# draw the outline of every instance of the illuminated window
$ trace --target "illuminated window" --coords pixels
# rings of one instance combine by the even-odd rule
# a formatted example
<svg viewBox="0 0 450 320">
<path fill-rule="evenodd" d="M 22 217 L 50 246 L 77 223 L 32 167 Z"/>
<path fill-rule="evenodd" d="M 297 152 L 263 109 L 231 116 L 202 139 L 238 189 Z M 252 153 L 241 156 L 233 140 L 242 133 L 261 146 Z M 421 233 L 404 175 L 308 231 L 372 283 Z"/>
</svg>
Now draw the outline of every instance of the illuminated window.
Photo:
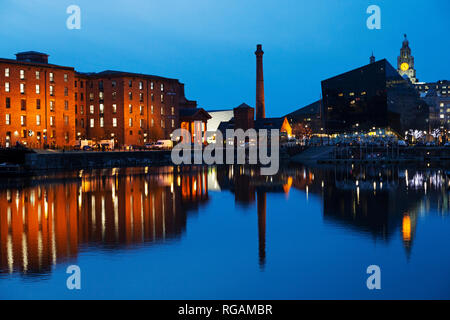
<svg viewBox="0 0 450 320">
<path fill-rule="evenodd" d="M 104 104 L 100 104 L 99 106 L 99 110 L 100 114 L 103 114 L 104 112 Z"/>
<path fill-rule="evenodd" d="M 94 119 L 90 119 L 90 127 L 93 128 L 94 128 L 95 122 L 95 120 Z"/>
<path fill-rule="evenodd" d="M 36 86 L 36 94 L 40 94 L 40 86 L 38 83 Z"/>
<path fill-rule="evenodd" d="M 139 89 L 142 90 L 143 90 L 143 83 L 141 80 L 139 83 Z"/>
<path fill-rule="evenodd" d="M 90 105 L 90 113 L 93 114 L 94 114 L 94 105 Z"/>
<path fill-rule="evenodd" d="M 153 90 L 154 88 L 154 84 L 152 81 L 150 84 L 150 89 Z"/>
<path fill-rule="evenodd" d="M 23 80 L 25 79 L 25 71 L 24 70 L 20 70 L 20 79 Z"/>
<path fill-rule="evenodd" d="M 353 92 L 352 92 L 348 95 L 353 96 L 356 94 Z"/>
<path fill-rule="evenodd" d="M 117 127 L 117 118 L 113 118 L 112 121 L 113 127 Z"/>
<path fill-rule="evenodd" d="M 151 114 L 154 114 L 154 107 L 155 106 L 151 105 Z"/>
<path fill-rule="evenodd" d="M 112 106 L 112 111 L 114 114 L 117 113 L 117 106 L 118 105 L 114 104 Z"/>
<path fill-rule="evenodd" d="M 64 81 L 67 82 L 68 82 L 68 74 L 64 74 Z"/>
<path fill-rule="evenodd" d="M 164 115 L 164 107 L 161 107 L 161 115 Z"/>
<path fill-rule="evenodd" d="M 129 112 L 131 115 L 132 111 L 132 106 L 133 105 L 129 104 Z"/>
<path fill-rule="evenodd" d="M 36 80 L 39 80 L 40 78 L 40 73 L 41 72 L 37 71 L 35 73 Z"/>
<path fill-rule="evenodd" d="M 54 100 L 50 100 L 50 111 L 55 111 L 55 101 Z"/>
<path fill-rule="evenodd" d="M 54 86 L 51 85 L 49 89 L 50 89 L 50 96 L 54 96 Z"/>
<path fill-rule="evenodd" d="M 5 118 L 6 122 L 6 125 L 10 125 L 11 124 L 10 120 L 11 122 L 11 115 L 10 114 L 6 114 L 6 120 Z"/>
<path fill-rule="evenodd" d="M 175 115 L 175 108 L 173 107 L 171 107 L 171 114 L 174 115 Z"/>
<path fill-rule="evenodd" d="M 21 83 L 20 86 L 20 92 L 21 94 L 25 94 L 25 84 Z"/>
<path fill-rule="evenodd" d="M 161 94 L 161 102 L 164 103 L 164 96 L 165 95 Z"/>
<path fill-rule="evenodd" d="M 41 116 L 40 115 L 36 115 L 36 125 L 39 126 L 41 125 Z"/>
<path fill-rule="evenodd" d="M 9 82 L 5 82 L 5 92 L 10 92 L 10 83 Z"/>
<path fill-rule="evenodd" d="M 165 125 L 164 120 L 161 120 L 161 128 L 165 128 Z"/>
<path fill-rule="evenodd" d="M 161 90 L 163 93 L 164 89 L 164 84 L 161 84 Z"/>
<path fill-rule="evenodd" d="M 140 114 L 143 115 L 144 113 L 144 109 L 142 105 L 138 108 L 140 109 Z"/>
<path fill-rule="evenodd" d="M 5 68 L 5 77 L 9 77 L 10 73 L 10 69 L 9 68 Z"/>
<path fill-rule="evenodd" d="M 104 127 L 104 118 L 102 117 L 100 117 L 100 127 Z"/>
<path fill-rule="evenodd" d="M 133 125 L 133 123 L 132 118 L 129 118 L 129 127 L 132 127 Z"/>
<path fill-rule="evenodd" d="M 172 126 L 172 128 L 175 128 L 175 120 L 173 119 L 171 120 Z"/>
<path fill-rule="evenodd" d="M 49 80 L 50 82 L 54 82 L 54 73 L 50 72 L 49 75 Z"/>
<path fill-rule="evenodd" d="M 343 93 L 338 93 L 340 94 L 337 96 L 342 97 L 345 95 Z"/>
<path fill-rule="evenodd" d="M 56 117 L 52 116 L 50 118 L 50 126 L 54 126 L 55 124 L 55 119 L 54 118 Z"/>
</svg>

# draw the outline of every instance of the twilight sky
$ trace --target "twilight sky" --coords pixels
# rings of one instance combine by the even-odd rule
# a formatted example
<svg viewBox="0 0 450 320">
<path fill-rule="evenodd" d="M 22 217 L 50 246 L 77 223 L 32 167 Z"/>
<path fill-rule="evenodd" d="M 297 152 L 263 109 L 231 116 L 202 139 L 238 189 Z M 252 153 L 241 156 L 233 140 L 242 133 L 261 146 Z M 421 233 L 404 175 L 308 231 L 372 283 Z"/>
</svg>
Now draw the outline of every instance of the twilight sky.
<svg viewBox="0 0 450 320">
<path fill-rule="evenodd" d="M 81 72 L 111 70 L 137 72 L 177 78 L 186 85 L 186 98 L 197 100 L 200 107 L 211 110 L 235 107 L 243 102 L 255 106 L 255 51 L 257 42 L 263 44 L 267 116 L 280 116 L 317 100 L 321 94 L 320 81 L 338 74 L 368 64 L 372 49 L 377 59 L 387 58 L 395 68 L 404 33 L 407 33 L 416 63 L 417 76 L 421 82 L 450 79 L 449 42 L 450 28 L 450 0 L 370 0 L 270 0 L 94 0 L 0 0 L 0 58 L 15 58 L 14 54 L 21 51 L 35 50 L 50 53 L 50 63 L 72 66 Z M 81 30 L 67 30 L 66 25 L 66 8 L 73 3 L 81 8 Z M 381 6 L 382 30 L 369 30 L 366 26 L 367 15 L 366 10 L 369 5 Z"/>
</svg>

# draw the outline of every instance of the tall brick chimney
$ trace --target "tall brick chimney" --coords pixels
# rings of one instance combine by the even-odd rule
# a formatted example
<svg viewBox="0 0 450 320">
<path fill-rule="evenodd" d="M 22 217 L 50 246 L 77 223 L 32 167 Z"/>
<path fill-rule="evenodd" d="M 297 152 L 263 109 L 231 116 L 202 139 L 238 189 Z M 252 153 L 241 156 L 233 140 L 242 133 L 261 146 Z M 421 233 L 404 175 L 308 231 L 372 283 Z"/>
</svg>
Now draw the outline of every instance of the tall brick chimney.
<svg viewBox="0 0 450 320">
<path fill-rule="evenodd" d="M 263 55 L 264 53 L 262 49 L 262 45 L 258 43 L 257 48 L 255 53 L 257 61 L 257 68 L 256 91 L 256 119 L 261 119 L 265 118 L 265 107 L 264 88 L 263 65 Z"/>
</svg>

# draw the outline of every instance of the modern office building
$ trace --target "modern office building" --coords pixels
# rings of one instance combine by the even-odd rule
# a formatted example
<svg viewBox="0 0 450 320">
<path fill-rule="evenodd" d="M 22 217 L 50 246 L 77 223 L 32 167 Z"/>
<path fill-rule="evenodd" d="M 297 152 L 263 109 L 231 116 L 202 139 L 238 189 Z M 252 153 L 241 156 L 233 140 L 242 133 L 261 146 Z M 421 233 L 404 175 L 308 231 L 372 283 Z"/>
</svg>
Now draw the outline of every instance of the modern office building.
<svg viewBox="0 0 450 320">
<path fill-rule="evenodd" d="M 348 133 L 358 131 L 366 131 L 375 128 L 387 129 L 402 135 L 406 130 L 413 129 L 427 130 L 429 128 L 428 121 L 429 112 L 427 104 L 421 99 L 410 80 L 402 77 L 391 65 L 387 60 L 384 59 L 326 80 L 322 81 L 323 109 L 322 113 L 324 126 L 326 133 Z"/>
<path fill-rule="evenodd" d="M 6 147 L 13 146 L 18 143 L 34 148 L 52 147 L 59 148 L 73 146 L 83 139 L 97 141 L 114 139 L 115 146 L 142 145 L 147 142 L 162 139 L 169 139 L 172 132 L 183 122 L 181 109 L 196 109 L 196 102 L 187 100 L 184 93 L 184 85 L 176 79 L 127 72 L 107 71 L 96 73 L 79 73 L 72 67 L 61 66 L 48 63 L 48 54 L 31 51 L 16 54 L 16 59 L 0 59 L 0 145 Z"/>
</svg>

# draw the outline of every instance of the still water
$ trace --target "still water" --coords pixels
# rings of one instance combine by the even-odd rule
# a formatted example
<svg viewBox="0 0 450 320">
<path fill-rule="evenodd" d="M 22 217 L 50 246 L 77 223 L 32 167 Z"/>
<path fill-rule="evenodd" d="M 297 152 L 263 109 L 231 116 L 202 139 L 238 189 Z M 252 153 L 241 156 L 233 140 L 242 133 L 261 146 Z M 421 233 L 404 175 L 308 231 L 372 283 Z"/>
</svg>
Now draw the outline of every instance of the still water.
<svg viewBox="0 0 450 320">
<path fill-rule="evenodd" d="M 395 167 L 284 167 L 276 177 L 259 177 L 257 168 L 233 167 L 136 168 L 67 173 L 0 182 L 0 299 L 22 298 L 27 299 L 88 299 L 93 298 L 202 299 L 450 299 L 450 179 L 445 170 Z M 381 267 L 381 290 L 367 290 L 367 268 L 370 264 Z M 81 290 L 68 290 L 66 268 L 75 264 L 81 268 Z"/>
</svg>

